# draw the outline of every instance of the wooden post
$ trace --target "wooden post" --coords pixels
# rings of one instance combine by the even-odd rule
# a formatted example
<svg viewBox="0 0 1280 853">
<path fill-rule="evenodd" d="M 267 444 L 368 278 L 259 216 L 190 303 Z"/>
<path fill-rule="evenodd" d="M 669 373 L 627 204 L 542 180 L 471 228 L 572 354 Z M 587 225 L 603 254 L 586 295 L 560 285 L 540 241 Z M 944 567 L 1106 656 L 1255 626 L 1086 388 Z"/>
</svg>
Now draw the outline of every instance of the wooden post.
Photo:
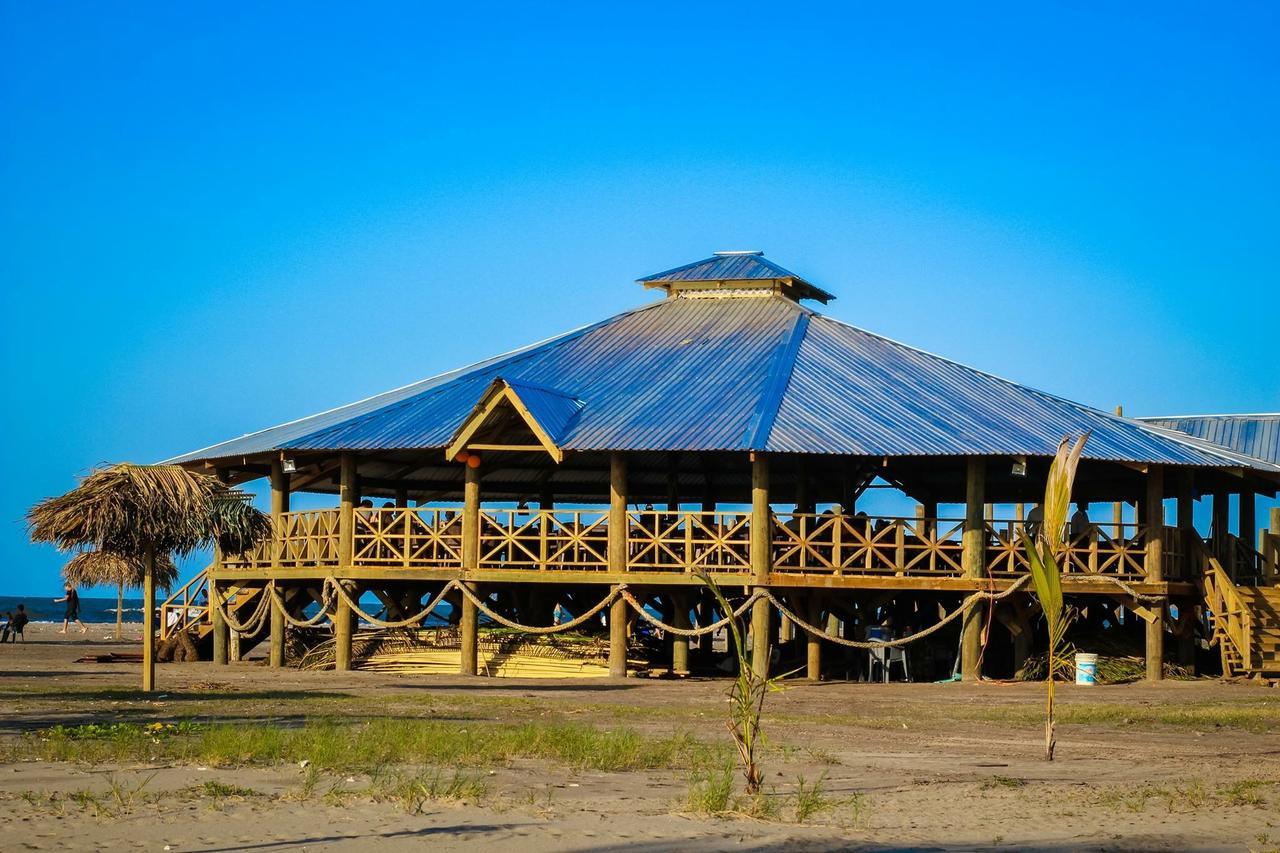
<svg viewBox="0 0 1280 853">
<path fill-rule="evenodd" d="M 155 614 L 156 604 L 155 581 L 155 551 L 149 544 L 144 551 L 143 620 L 143 646 L 142 691 L 151 692 L 155 690 Z"/>
<path fill-rule="evenodd" d="M 767 587 L 771 570 L 772 544 L 772 521 L 769 503 L 769 468 L 767 458 L 761 453 L 754 453 L 752 459 L 752 511 L 750 533 L 750 557 L 756 588 Z M 759 677 L 767 677 L 769 660 L 769 632 L 770 606 L 766 600 L 760 599 L 753 605 L 751 623 L 752 649 L 752 668 Z"/>
<path fill-rule="evenodd" d="M 1163 580 L 1163 573 L 1164 486 L 1163 467 L 1154 464 L 1149 466 L 1146 484 L 1146 495 L 1143 504 L 1145 516 L 1142 522 L 1145 526 L 1146 546 L 1144 572 L 1147 582 L 1159 582 Z"/>
<path fill-rule="evenodd" d="M 217 580 L 209 580 L 209 598 L 212 629 L 212 660 L 215 665 L 227 665 L 229 661 L 229 629 L 223 614 L 223 608 L 216 603 L 222 599 Z"/>
<path fill-rule="evenodd" d="M 1113 539 L 1120 540 L 1124 534 L 1123 521 L 1124 502 L 1113 502 Z M 1123 406 L 1117 405 L 1114 410 L 1116 417 L 1123 417 Z"/>
<path fill-rule="evenodd" d="M 608 546 L 607 557 L 608 571 L 615 581 L 616 591 L 628 565 L 628 530 L 629 522 L 627 512 L 628 501 L 627 460 L 623 453 L 613 453 L 610 457 L 610 501 L 608 525 Z M 628 610 L 628 604 L 619 596 L 610 607 L 609 620 L 610 635 L 609 658 L 610 675 L 614 677 L 625 677 L 627 673 L 627 659 L 626 654 Z"/>
<path fill-rule="evenodd" d="M 984 506 L 985 496 L 986 460 L 980 457 L 969 457 L 967 461 L 966 478 L 966 513 L 962 537 L 962 565 L 966 578 L 982 578 L 985 573 L 985 554 L 986 536 Z M 963 681 L 976 681 L 980 679 L 979 662 L 981 652 L 982 607 L 980 601 L 967 610 L 963 618 L 961 653 L 961 672 Z"/>
<path fill-rule="evenodd" d="M 811 633 L 806 633 L 806 678 L 811 682 L 819 682 L 821 677 L 821 638 Z M 808 596 L 807 620 L 813 627 L 820 627 L 822 623 L 822 609 L 819 594 L 810 592 Z"/>
<path fill-rule="evenodd" d="M 408 489 L 404 487 L 398 487 L 395 491 L 395 506 L 398 508 L 407 508 L 409 504 Z"/>
<path fill-rule="evenodd" d="M 1194 473 L 1192 469 L 1186 468 L 1179 472 L 1177 484 L 1177 498 L 1176 519 L 1180 540 L 1179 579 L 1189 579 L 1196 575 L 1198 567 L 1194 566 L 1191 558 L 1194 539 L 1196 535 L 1194 524 Z"/>
<path fill-rule="evenodd" d="M 930 540 L 935 539 L 937 532 L 938 506 L 937 501 L 930 499 L 922 502 L 919 506 L 919 511 L 923 520 L 923 523 L 919 532 Z"/>
<path fill-rule="evenodd" d="M 1255 493 L 1247 487 L 1240 492 L 1238 507 L 1238 537 L 1245 546 L 1251 546 L 1257 539 L 1257 530 L 1258 530 Z"/>
<path fill-rule="evenodd" d="M 464 577 L 478 571 L 480 555 L 480 530 L 481 476 L 479 467 L 472 467 L 469 462 L 464 471 L 464 502 L 462 514 L 462 568 Z M 478 609 L 469 596 L 462 594 L 460 604 L 460 657 L 459 674 L 466 676 L 478 675 Z M 468 580 L 463 582 L 470 590 L 475 591 Z"/>
<path fill-rule="evenodd" d="M 689 671 L 689 659 L 690 637 L 672 634 L 672 672 L 676 675 L 687 675 Z M 672 623 L 676 628 L 687 629 L 691 627 L 689 618 L 690 602 L 684 593 L 672 593 L 673 614 Z"/>
<path fill-rule="evenodd" d="M 353 623 L 353 612 L 342 597 L 336 603 L 333 619 L 335 646 L 335 671 L 349 671 L 351 667 Z M 358 594 L 351 590 L 345 582 L 339 581 L 353 598 Z"/>
<path fill-rule="evenodd" d="M 1211 528 L 1212 544 L 1212 553 L 1222 561 L 1225 555 L 1228 530 L 1229 510 L 1229 494 L 1222 491 L 1215 491 L 1212 496 L 1212 506 L 1211 510 L 1212 522 Z M 1230 572 L 1231 566 L 1224 565 Z"/>
<path fill-rule="evenodd" d="M 338 574 L 351 572 L 354 554 L 355 507 L 358 500 L 357 466 L 355 454 L 343 452 L 340 463 L 339 514 L 339 533 Z M 335 671 L 349 671 L 351 661 L 352 611 L 340 597 L 335 606 L 333 621 L 335 644 Z"/>
<path fill-rule="evenodd" d="M 1146 494 L 1144 502 L 1145 516 L 1143 522 L 1146 529 L 1146 550 L 1144 568 L 1146 582 L 1157 583 L 1163 581 L 1164 476 L 1163 467 L 1152 464 L 1148 468 Z M 1158 681 L 1163 679 L 1163 650 L 1164 642 L 1163 619 L 1165 604 L 1163 600 L 1150 606 L 1156 617 L 1146 623 L 1146 665 L 1148 681 Z"/>
<path fill-rule="evenodd" d="M 274 600 L 270 605 L 270 649 L 269 666 L 273 668 L 283 668 L 285 660 L 285 639 L 286 625 L 284 615 L 280 607 Z M 272 595 L 270 589 L 265 589 L 263 594 Z M 283 603 L 284 594 L 282 593 L 281 598 Z"/>
<path fill-rule="evenodd" d="M 284 472 L 281 460 L 276 459 L 271 462 L 270 480 L 271 488 L 271 515 L 273 536 L 272 565 L 273 569 L 278 570 L 286 556 L 284 539 L 285 529 L 283 515 L 289 511 L 290 495 L 290 479 L 288 474 Z M 270 605 L 270 636 L 269 667 L 280 668 L 284 666 L 285 621 L 283 614 L 273 601 Z M 262 594 L 270 596 L 272 591 L 265 586 Z"/>
<path fill-rule="evenodd" d="M 1270 542 L 1269 557 L 1266 563 L 1266 571 L 1268 578 L 1267 583 L 1275 583 L 1280 572 L 1280 506 L 1270 509 Z"/>
</svg>

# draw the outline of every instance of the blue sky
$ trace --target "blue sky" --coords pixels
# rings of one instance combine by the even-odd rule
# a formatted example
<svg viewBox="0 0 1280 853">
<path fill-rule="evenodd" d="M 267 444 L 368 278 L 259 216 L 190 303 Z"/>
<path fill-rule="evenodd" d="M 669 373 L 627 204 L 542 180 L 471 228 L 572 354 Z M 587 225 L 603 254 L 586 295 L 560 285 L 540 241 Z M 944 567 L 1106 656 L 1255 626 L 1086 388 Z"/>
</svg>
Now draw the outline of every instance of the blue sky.
<svg viewBox="0 0 1280 853">
<path fill-rule="evenodd" d="M 0 3 L 0 462 L 0 593 L 53 592 L 61 557 L 26 543 L 20 517 L 33 500 L 73 487 L 75 475 L 102 461 L 151 461 L 374 393 L 576 326 L 649 299 L 631 280 L 722 248 L 756 248 L 837 294 L 833 316 L 1079 401 L 1138 414 L 1280 410 L 1276 335 L 1280 202 L 1280 14 L 1274 4 L 876 4 L 663 4 L 377 5 L 371 13 L 351 5 Z"/>
</svg>

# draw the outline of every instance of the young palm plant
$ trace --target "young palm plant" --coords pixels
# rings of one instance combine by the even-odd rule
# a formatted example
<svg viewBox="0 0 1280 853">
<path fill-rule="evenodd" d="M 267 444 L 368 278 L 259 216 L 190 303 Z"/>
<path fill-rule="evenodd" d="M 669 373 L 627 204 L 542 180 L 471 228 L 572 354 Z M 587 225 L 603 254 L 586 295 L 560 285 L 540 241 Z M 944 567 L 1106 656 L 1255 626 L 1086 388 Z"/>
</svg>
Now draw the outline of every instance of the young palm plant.
<svg viewBox="0 0 1280 853">
<path fill-rule="evenodd" d="M 1071 493 L 1077 466 L 1089 433 L 1085 433 L 1073 442 L 1070 437 L 1063 439 L 1050 466 L 1043 507 L 1043 521 L 1033 538 L 1024 528 L 1021 534 L 1024 547 L 1028 557 L 1035 593 L 1045 617 L 1048 630 L 1048 661 L 1046 679 L 1046 700 L 1045 759 L 1052 762 L 1056 746 L 1055 721 L 1055 679 L 1060 675 L 1069 675 L 1071 671 L 1070 650 L 1064 639 L 1073 616 L 1065 607 L 1061 583 L 1062 562 L 1066 545 L 1066 531 Z"/>
<path fill-rule="evenodd" d="M 761 791 L 763 776 L 757 760 L 757 749 L 765 742 L 760 724 L 765 698 L 771 692 L 777 692 L 783 689 L 780 683 L 783 675 L 768 678 L 765 674 L 756 673 L 752 667 L 751 652 L 738 618 L 732 616 L 733 609 L 714 580 L 704 571 L 699 571 L 697 577 L 712 593 L 721 612 L 730 617 L 728 621 L 732 649 L 737 659 L 737 675 L 729 692 L 730 714 L 726 724 L 737 747 L 747 795 L 755 798 Z"/>
<path fill-rule="evenodd" d="M 143 691 L 154 690 L 155 617 L 157 565 L 215 544 L 230 552 L 243 551 L 270 534 L 270 518 L 248 504 L 248 496 L 210 476 L 171 465 L 139 465 L 122 463 L 93 471 L 68 493 L 40 501 L 26 513 L 31 541 L 51 543 L 63 550 L 108 552 L 141 563 L 144 594 L 144 642 Z"/>
</svg>

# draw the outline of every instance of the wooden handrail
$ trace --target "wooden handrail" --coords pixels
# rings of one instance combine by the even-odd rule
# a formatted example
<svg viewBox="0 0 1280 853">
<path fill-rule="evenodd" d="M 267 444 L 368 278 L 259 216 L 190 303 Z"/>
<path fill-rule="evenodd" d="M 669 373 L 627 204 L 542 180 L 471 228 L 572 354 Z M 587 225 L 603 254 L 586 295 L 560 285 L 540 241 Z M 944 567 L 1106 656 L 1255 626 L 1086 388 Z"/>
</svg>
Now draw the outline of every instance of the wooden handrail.
<svg viewBox="0 0 1280 853">
<path fill-rule="evenodd" d="M 211 567 L 206 567 L 168 597 L 160 606 L 159 634 L 162 641 L 167 639 L 174 633 L 185 629 L 190 625 L 205 621 L 208 617 L 208 601 L 200 603 L 195 600 L 202 590 L 207 593 L 208 574 Z M 176 612 L 176 618 L 170 620 L 169 615 Z"/>
<path fill-rule="evenodd" d="M 1233 674 L 1233 653 L 1245 670 L 1250 667 L 1252 652 L 1252 618 L 1248 607 L 1241 597 L 1238 588 L 1216 557 L 1209 552 L 1197 541 L 1192 547 L 1204 563 L 1203 584 L 1205 602 L 1212 616 L 1215 639 L 1219 642 L 1224 674 Z"/>
</svg>

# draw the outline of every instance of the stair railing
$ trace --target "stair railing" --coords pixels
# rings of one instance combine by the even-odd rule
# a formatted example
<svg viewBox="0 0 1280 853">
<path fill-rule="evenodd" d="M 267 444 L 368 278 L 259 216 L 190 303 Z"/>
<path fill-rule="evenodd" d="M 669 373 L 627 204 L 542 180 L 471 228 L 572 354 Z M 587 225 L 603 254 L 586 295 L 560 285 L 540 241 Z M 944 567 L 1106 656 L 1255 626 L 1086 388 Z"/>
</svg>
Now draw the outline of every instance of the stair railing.
<svg viewBox="0 0 1280 853">
<path fill-rule="evenodd" d="M 162 641 L 191 626 L 209 621 L 208 586 L 208 574 L 211 567 L 206 567 L 185 584 L 172 593 L 160 607 L 160 620 L 159 633 Z"/>
<path fill-rule="evenodd" d="M 1206 606 L 1211 616 L 1215 640 L 1218 644 L 1222 658 L 1224 675 L 1237 674 L 1233 671 L 1238 668 L 1249 669 L 1252 664 L 1252 620 L 1250 610 L 1240 595 L 1237 587 L 1216 557 L 1199 548 L 1204 567 L 1203 578 L 1203 591 Z"/>
</svg>

